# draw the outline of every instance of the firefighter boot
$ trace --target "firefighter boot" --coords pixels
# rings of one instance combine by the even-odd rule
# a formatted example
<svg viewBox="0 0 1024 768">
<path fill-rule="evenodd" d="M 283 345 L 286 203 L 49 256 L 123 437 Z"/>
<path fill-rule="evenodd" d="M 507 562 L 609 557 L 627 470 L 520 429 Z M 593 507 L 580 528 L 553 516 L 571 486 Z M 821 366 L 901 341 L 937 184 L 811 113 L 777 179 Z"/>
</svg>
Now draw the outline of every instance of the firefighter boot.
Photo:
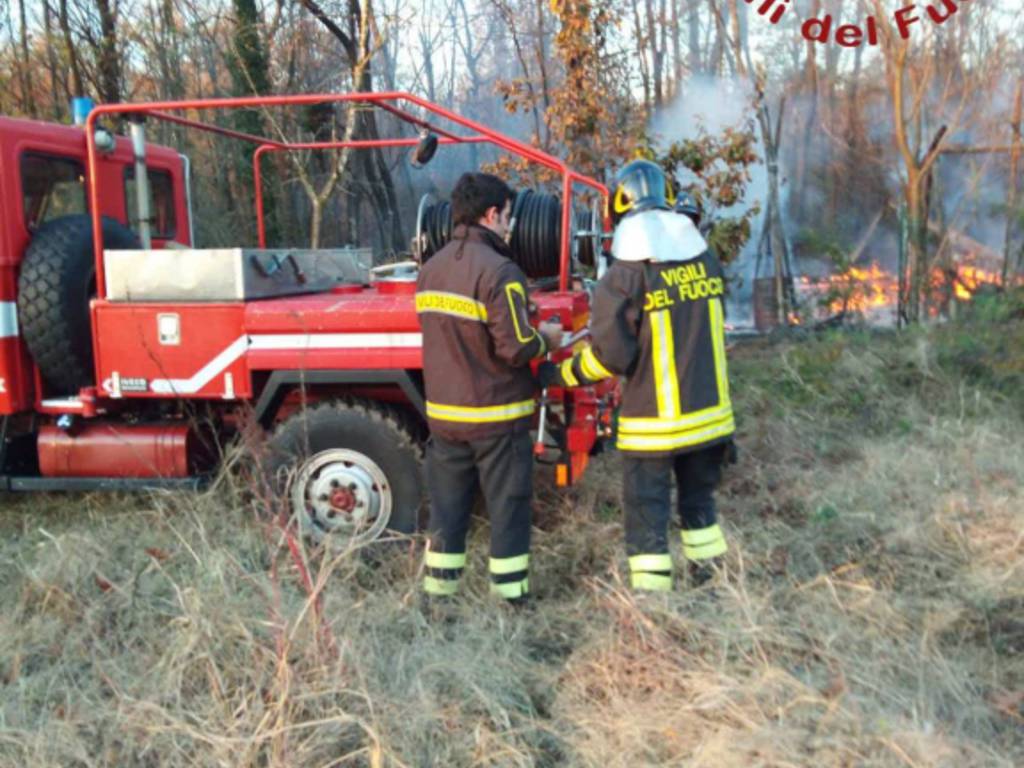
<svg viewBox="0 0 1024 768">
<path fill-rule="evenodd" d="M 629 556 L 630 584 L 633 590 L 655 592 L 671 592 L 673 565 L 667 542 L 667 529 L 671 507 L 671 458 L 637 458 L 624 454 L 622 459 L 623 471 L 624 526 L 627 552 Z"/>
</svg>

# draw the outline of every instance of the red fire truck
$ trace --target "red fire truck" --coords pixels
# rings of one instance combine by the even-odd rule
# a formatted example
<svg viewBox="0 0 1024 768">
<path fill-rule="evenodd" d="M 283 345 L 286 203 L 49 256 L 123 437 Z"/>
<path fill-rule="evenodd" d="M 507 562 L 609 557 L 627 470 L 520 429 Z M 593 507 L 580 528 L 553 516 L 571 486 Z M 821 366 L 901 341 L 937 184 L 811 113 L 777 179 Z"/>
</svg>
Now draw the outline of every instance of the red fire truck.
<svg viewBox="0 0 1024 768">
<path fill-rule="evenodd" d="M 0 181 L 5 202 L 0 249 L 0 489 L 11 491 L 119 489 L 192 486 L 217 470 L 218 445 L 253 423 L 263 437 L 259 463 L 304 530 L 370 540 L 386 529 L 413 532 L 422 506 L 421 447 L 425 434 L 421 336 L 413 300 L 417 267 L 451 236 L 449 204 L 426 198 L 420 204 L 408 262 L 380 265 L 371 248 L 300 249 L 266 247 L 261 160 L 270 152 L 408 147 L 421 162 L 446 145 L 483 142 L 547 168 L 560 178 L 560 195 L 525 189 L 516 195 L 512 247 L 529 277 L 536 321 L 555 318 L 562 323 L 567 343 L 556 359 L 586 335 L 590 301 L 579 265 L 597 259 L 603 234 L 604 186 L 545 153 L 408 93 L 349 93 L 106 105 L 91 110 L 83 127 L 0 118 Z M 189 159 L 171 149 L 145 143 L 145 126 L 159 119 L 253 144 L 257 247 L 197 248 L 193 240 Z M 341 105 L 351 101 L 395 116 L 407 135 L 375 140 L 294 143 L 233 131 L 200 119 L 212 110 Z M 541 457 L 553 465 L 558 484 L 573 484 L 608 431 L 615 390 L 611 385 L 546 393 L 537 426 Z M 115 136 L 102 125 L 115 119 L 127 121 L 129 136 Z"/>
</svg>

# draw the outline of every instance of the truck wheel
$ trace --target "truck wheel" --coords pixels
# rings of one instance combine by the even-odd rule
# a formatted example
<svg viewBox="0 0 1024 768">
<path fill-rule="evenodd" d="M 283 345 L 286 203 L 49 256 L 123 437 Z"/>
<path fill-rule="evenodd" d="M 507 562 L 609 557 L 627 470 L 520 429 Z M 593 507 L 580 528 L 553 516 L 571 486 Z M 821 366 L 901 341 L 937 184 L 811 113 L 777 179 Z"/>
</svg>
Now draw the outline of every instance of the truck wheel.
<svg viewBox="0 0 1024 768">
<path fill-rule="evenodd" d="M 24 254 L 19 279 L 17 305 L 21 333 L 45 381 L 53 389 L 52 394 L 77 394 L 80 388 L 93 383 L 94 371 L 89 303 L 96 291 L 91 217 L 84 215 L 71 215 L 46 222 L 37 230 Z M 136 235 L 115 220 L 104 217 L 102 221 L 103 247 L 113 249 L 132 249 L 140 247 Z"/>
<path fill-rule="evenodd" d="M 408 534 L 416 532 L 423 507 L 422 448 L 399 415 L 390 409 L 367 401 L 352 400 L 322 404 L 296 414 L 282 423 L 269 442 L 266 466 L 273 487 L 286 496 L 291 512 L 305 534 L 318 541 L 329 535 L 342 544 L 361 544 L 378 538 L 387 530 Z"/>
</svg>

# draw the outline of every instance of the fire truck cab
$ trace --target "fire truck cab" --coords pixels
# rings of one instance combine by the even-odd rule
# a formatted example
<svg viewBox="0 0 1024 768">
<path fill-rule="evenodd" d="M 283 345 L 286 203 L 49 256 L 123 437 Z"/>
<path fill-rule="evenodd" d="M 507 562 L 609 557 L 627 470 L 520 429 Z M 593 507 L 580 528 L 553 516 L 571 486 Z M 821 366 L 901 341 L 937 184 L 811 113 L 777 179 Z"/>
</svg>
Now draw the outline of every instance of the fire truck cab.
<svg viewBox="0 0 1024 768">
<path fill-rule="evenodd" d="M 589 250 L 591 260 L 602 235 L 599 200 L 608 191 L 556 159 L 409 94 L 328 94 L 97 107 L 82 127 L 0 118 L 0 193 L 6 202 L 0 232 L 0 489 L 19 491 L 192 486 L 218 469 L 218 446 L 253 425 L 258 437 L 254 453 L 267 489 L 307 533 L 371 540 L 387 529 L 414 532 L 424 500 L 420 463 L 426 433 L 421 371 L 424 351 L 414 304 L 417 264 L 451 236 L 444 203 L 422 201 L 409 262 L 380 265 L 371 248 L 267 248 L 262 209 L 261 157 L 270 151 L 417 146 L 485 141 L 553 169 L 562 176 L 562 197 L 524 189 L 517 198 L 528 275 L 539 278 L 531 286 L 537 321 L 558 317 L 567 340 L 563 356 L 586 334 L 590 300 L 578 272 L 579 255 Z M 256 144 L 254 201 L 260 242 L 231 248 L 195 248 L 190 207 L 190 166 L 183 154 L 145 142 L 144 121 L 165 120 Z M 349 100 L 386 110 L 417 130 L 415 136 L 375 141 L 295 144 L 237 133 L 189 117 L 197 111 L 276 105 L 340 104 Z M 615 385 L 549 392 L 540 429 L 541 448 L 563 486 L 576 481 L 609 429 Z M 129 119 L 131 136 L 113 136 L 102 124 L 115 116 Z M 573 192 L 582 186 L 596 199 L 590 211 L 574 207 Z"/>
</svg>

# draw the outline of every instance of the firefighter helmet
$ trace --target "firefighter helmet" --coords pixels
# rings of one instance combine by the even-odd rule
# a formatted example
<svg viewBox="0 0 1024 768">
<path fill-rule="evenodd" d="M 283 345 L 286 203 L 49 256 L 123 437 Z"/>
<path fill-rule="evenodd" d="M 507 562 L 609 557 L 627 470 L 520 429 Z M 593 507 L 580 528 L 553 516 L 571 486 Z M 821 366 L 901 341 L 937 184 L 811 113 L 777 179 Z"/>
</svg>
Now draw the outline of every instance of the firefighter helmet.
<svg viewBox="0 0 1024 768">
<path fill-rule="evenodd" d="M 654 209 L 666 210 L 671 208 L 675 200 L 669 180 L 660 166 L 650 160 L 638 159 L 629 163 L 620 170 L 616 178 L 616 186 L 612 202 L 612 217 L 616 222 L 628 213 Z"/>
<path fill-rule="evenodd" d="M 684 191 L 679 194 L 674 205 L 674 212 L 688 216 L 694 224 L 699 227 L 701 222 L 702 216 L 701 206 L 691 194 Z"/>
</svg>

